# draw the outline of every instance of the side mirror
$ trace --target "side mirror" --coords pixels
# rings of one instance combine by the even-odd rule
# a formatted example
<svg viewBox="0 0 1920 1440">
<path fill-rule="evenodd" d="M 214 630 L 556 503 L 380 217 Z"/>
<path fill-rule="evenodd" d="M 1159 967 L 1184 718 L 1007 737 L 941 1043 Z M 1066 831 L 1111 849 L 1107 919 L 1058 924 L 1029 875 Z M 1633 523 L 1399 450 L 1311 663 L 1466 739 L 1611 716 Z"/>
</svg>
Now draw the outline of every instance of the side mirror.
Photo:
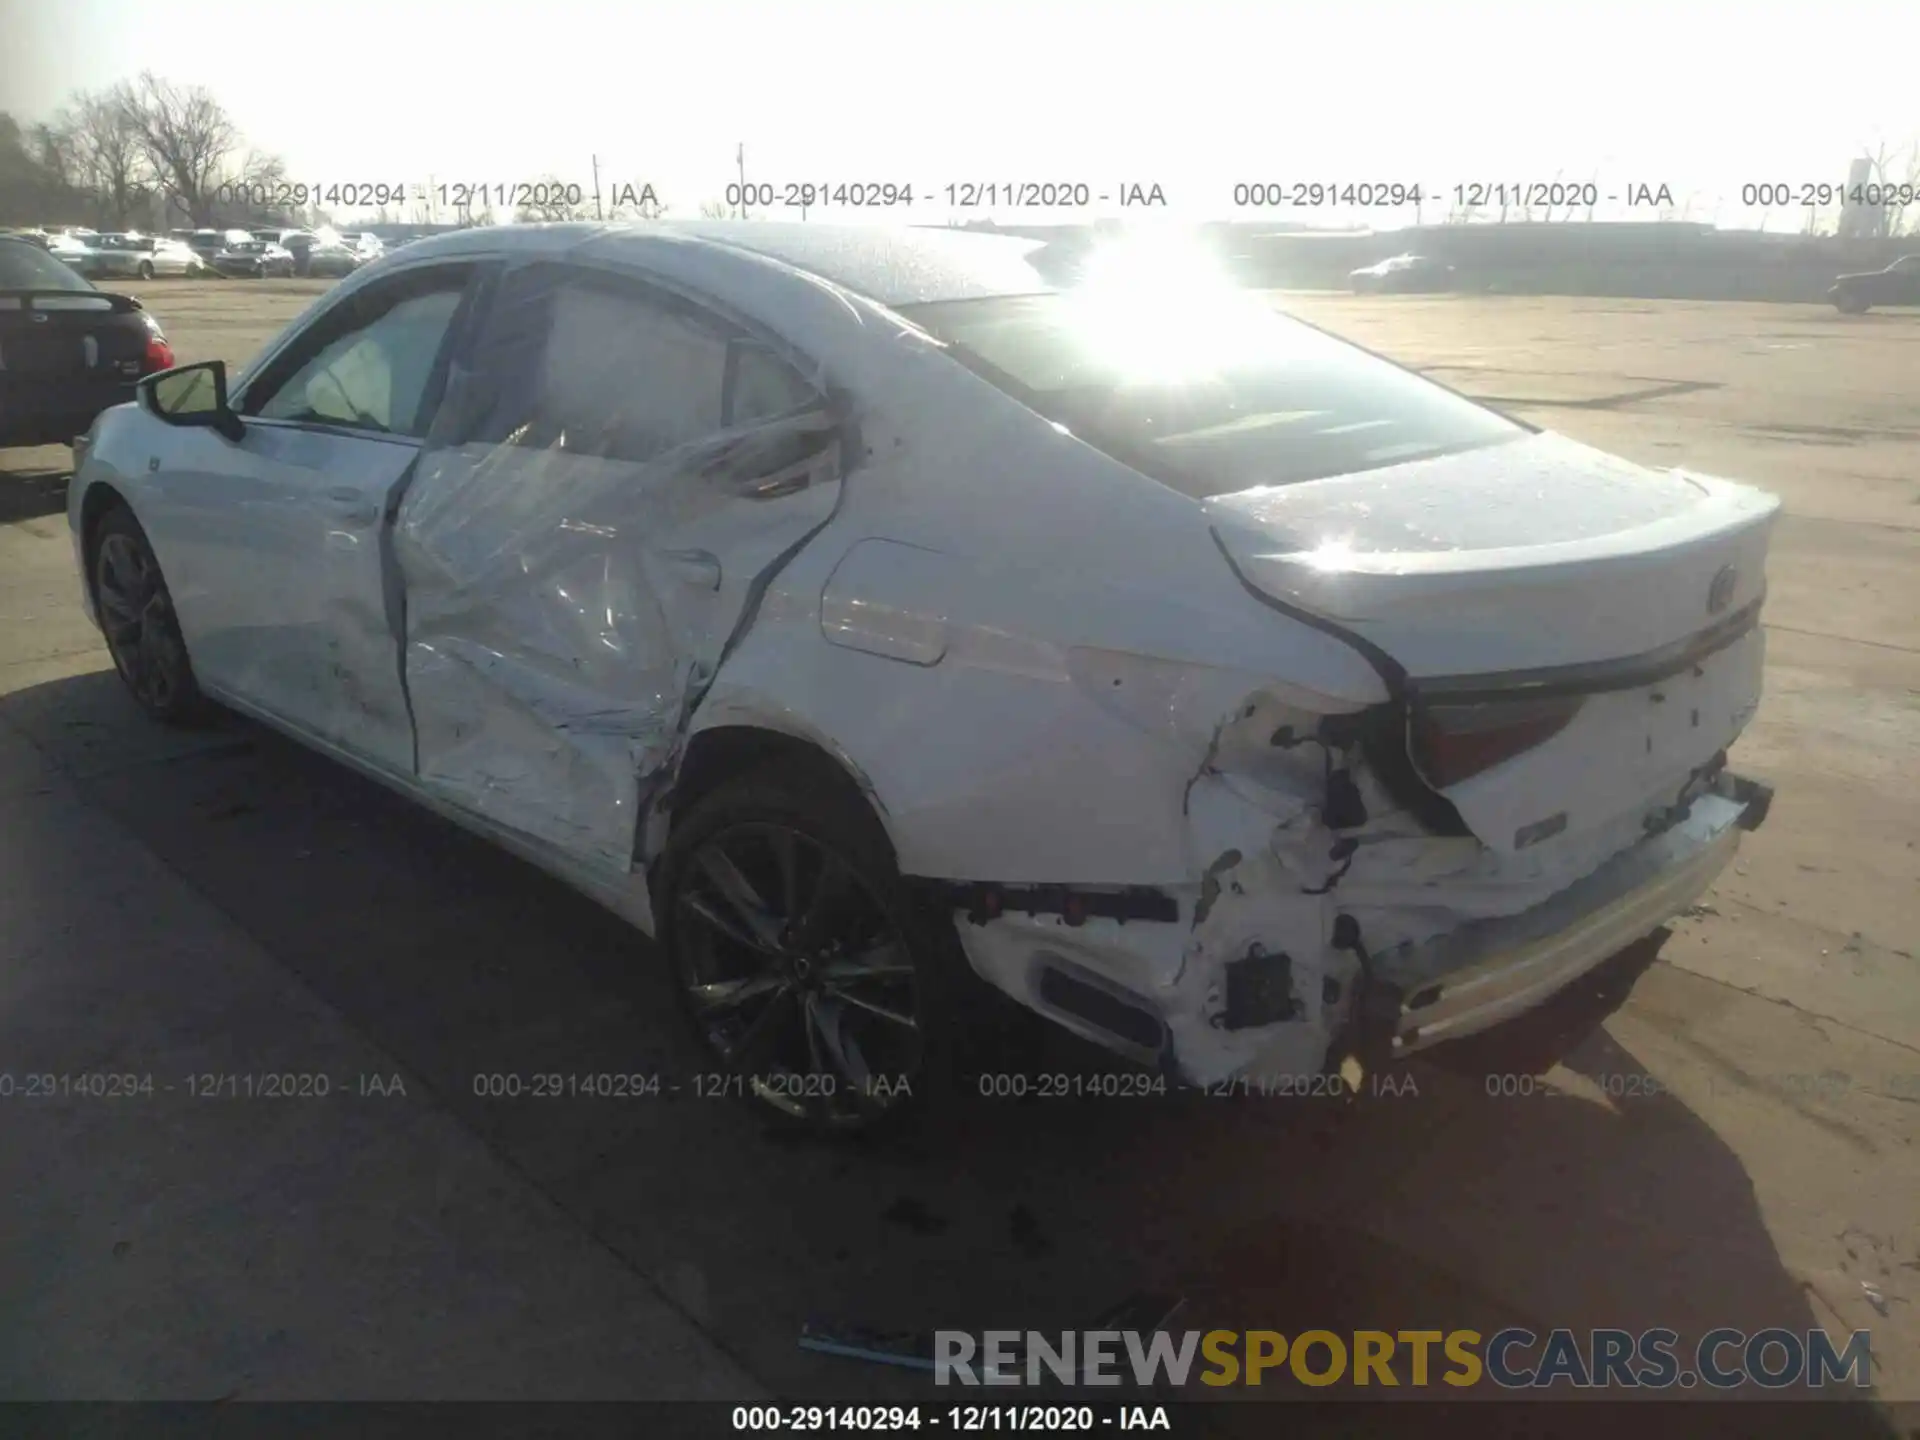
<svg viewBox="0 0 1920 1440">
<path fill-rule="evenodd" d="M 246 432 L 241 418 L 229 405 L 224 361 L 216 360 L 164 370 L 141 380 L 137 389 L 147 409 L 165 423 L 178 426 L 211 428 L 231 440 L 239 440 Z"/>
</svg>

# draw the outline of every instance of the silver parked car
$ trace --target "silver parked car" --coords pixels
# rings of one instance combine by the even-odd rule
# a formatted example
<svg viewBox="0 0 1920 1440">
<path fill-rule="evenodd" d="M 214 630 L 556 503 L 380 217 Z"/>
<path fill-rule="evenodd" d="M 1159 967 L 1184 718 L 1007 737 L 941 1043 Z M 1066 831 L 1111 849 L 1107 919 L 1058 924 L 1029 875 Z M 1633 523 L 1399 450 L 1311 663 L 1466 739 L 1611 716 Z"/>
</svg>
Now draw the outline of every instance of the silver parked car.
<svg viewBox="0 0 1920 1440">
<path fill-rule="evenodd" d="M 1354 292 L 1361 294 L 1429 293 L 1451 289 L 1454 278 L 1454 267 L 1433 257 L 1408 253 L 1394 256 L 1350 272 L 1349 281 Z"/>
<path fill-rule="evenodd" d="M 46 250 L 80 275 L 88 279 L 103 278 L 110 272 L 110 263 L 94 243 L 99 237 L 92 232 L 61 232 L 50 234 L 46 239 Z"/>
<path fill-rule="evenodd" d="M 208 267 L 190 245 L 176 239 L 132 234 L 111 234 L 102 237 L 97 248 L 105 274 L 147 279 L 162 275 L 181 276 L 204 274 Z"/>
</svg>

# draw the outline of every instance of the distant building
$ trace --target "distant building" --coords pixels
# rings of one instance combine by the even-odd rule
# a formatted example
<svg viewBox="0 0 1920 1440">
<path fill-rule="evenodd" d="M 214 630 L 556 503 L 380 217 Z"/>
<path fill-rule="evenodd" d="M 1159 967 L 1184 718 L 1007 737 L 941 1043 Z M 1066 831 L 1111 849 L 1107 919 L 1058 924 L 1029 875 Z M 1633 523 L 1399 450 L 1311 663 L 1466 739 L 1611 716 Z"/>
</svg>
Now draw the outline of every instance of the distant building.
<svg viewBox="0 0 1920 1440">
<path fill-rule="evenodd" d="M 1862 157 L 1851 161 L 1837 234 L 1849 238 L 1877 238 L 1887 235 L 1891 213 L 1887 206 L 1866 203 L 1866 192 L 1874 181 L 1874 161 L 1869 157 Z"/>
</svg>

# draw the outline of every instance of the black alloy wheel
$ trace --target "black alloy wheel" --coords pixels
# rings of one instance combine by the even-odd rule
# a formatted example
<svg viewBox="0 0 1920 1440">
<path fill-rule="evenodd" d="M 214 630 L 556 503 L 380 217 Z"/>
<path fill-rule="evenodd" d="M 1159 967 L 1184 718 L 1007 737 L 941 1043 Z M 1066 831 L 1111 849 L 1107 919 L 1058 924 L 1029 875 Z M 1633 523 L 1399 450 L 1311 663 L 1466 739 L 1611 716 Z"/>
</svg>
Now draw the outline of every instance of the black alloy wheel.
<svg viewBox="0 0 1920 1440">
<path fill-rule="evenodd" d="M 874 1130 L 918 1109 L 942 1078 L 954 1008 L 943 994 L 960 965 L 949 919 L 943 932 L 917 905 L 898 873 L 885 832 L 858 796 L 790 766 L 753 772 L 721 784 L 678 819 L 654 878 L 659 938 L 672 968 L 677 997 L 698 1041 L 723 1071 L 699 1089 L 750 1099 L 781 1119 L 822 1133 Z"/>
<path fill-rule="evenodd" d="M 163 723 L 183 725 L 202 719 L 207 705 L 197 684 L 160 567 L 145 536 L 130 511 L 122 507 L 111 511 L 100 523 L 94 544 L 93 583 L 96 609 L 114 666 L 141 709 Z"/>
</svg>

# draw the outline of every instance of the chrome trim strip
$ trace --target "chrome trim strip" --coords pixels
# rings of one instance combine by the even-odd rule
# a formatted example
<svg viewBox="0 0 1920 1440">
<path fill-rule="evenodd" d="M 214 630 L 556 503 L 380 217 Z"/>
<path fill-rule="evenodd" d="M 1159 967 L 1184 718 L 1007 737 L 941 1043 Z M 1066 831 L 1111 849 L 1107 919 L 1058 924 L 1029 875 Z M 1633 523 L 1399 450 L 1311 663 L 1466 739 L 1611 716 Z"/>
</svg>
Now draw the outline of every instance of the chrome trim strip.
<svg viewBox="0 0 1920 1440">
<path fill-rule="evenodd" d="M 1414 702 L 1461 703 L 1479 700 L 1548 698 L 1641 688 L 1676 675 L 1737 642 L 1758 625 L 1765 591 L 1738 612 L 1689 637 L 1641 654 L 1606 660 L 1487 675 L 1471 675 L 1408 679 L 1407 690 Z"/>
</svg>

